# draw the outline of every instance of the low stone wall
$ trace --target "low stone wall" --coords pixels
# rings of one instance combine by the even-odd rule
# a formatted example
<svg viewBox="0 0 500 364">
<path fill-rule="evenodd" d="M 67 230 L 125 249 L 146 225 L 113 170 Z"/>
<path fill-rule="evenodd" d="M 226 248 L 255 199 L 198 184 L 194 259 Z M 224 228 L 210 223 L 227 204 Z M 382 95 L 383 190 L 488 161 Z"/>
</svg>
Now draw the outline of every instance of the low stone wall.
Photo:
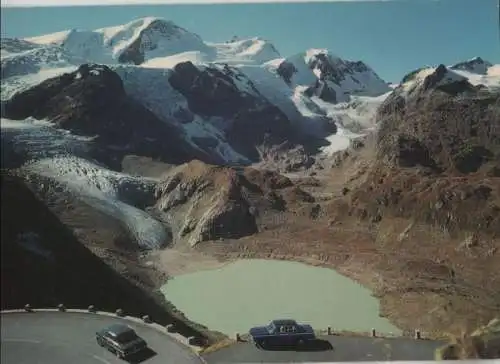
<svg viewBox="0 0 500 364">
<path fill-rule="evenodd" d="M 341 336 L 364 337 L 389 338 L 399 338 L 403 337 L 408 338 L 412 337 L 416 340 L 431 340 L 435 338 L 430 335 L 426 335 L 417 329 L 412 332 L 408 331 L 405 331 L 400 334 L 377 332 L 375 328 L 368 332 L 358 332 L 343 330 L 336 330 L 330 326 L 325 329 L 318 329 L 314 331 L 317 336 L 328 336 L 332 335 Z M 241 341 L 246 341 L 249 339 L 249 335 L 246 333 L 235 333 L 234 340 L 238 342 Z"/>
<path fill-rule="evenodd" d="M 164 326 L 153 322 L 150 316 L 146 315 L 141 318 L 126 315 L 122 309 L 117 309 L 114 313 L 102 311 L 98 311 L 93 305 L 89 306 L 87 310 L 66 308 L 62 303 L 56 308 L 38 308 L 34 309 L 30 305 L 26 305 L 23 309 L 11 310 L 2 310 L 0 314 L 17 313 L 26 313 L 49 312 L 74 313 L 84 313 L 90 315 L 99 315 L 123 319 L 139 324 L 143 325 L 156 330 L 184 345 L 197 354 L 199 354 L 206 344 L 203 340 L 197 337 L 186 337 L 176 332 L 176 327 L 172 324 Z"/>
<path fill-rule="evenodd" d="M 317 335 L 330 335 L 353 336 L 361 336 L 365 337 L 368 336 L 380 338 L 399 338 L 403 337 L 408 338 L 413 338 L 417 340 L 426 340 L 435 339 L 435 337 L 429 333 L 425 333 L 418 329 L 412 331 L 406 330 L 398 334 L 390 332 L 380 332 L 373 328 L 369 331 L 365 332 L 358 331 L 341 330 L 337 330 L 332 327 L 328 327 L 325 329 L 316 330 Z"/>
</svg>

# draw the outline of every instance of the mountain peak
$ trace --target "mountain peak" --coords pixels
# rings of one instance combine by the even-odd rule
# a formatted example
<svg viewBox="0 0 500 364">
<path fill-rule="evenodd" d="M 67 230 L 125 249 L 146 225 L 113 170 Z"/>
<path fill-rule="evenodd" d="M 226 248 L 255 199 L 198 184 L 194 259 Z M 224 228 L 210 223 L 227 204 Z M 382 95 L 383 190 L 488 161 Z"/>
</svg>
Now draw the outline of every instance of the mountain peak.
<svg viewBox="0 0 500 364">
<path fill-rule="evenodd" d="M 466 61 L 460 62 L 450 66 L 451 69 L 467 71 L 473 73 L 484 75 L 488 74 L 488 69 L 494 65 L 489 62 L 485 60 L 480 57 L 475 57 Z"/>
<path fill-rule="evenodd" d="M 117 31 L 122 30 L 143 31 L 150 28 L 160 27 L 177 29 L 176 28 L 183 29 L 172 21 L 161 17 L 147 16 L 149 17 L 144 17 L 135 19 L 127 23 L 119 25 L 101 28 L 95 31 L 101 32 L 105 32 L 111 30 L 115 30 Z"/>
<path fill-rule="evenodd" d="M 334 103 L 345 102 L 349 101 L 351 95 L 368 96 L 378 96 L 390 91 L 390 87 L 368 66 L 363 61 L 351 61 L 340 58 L 327 49 L 323 48 L 311 48 L 287 58 L 274 62 L 270 66 L 275 67 L 277 72 L 290 87 L 299 87 L 305 90 L 305 94 L 309 96 L 317 96 L 324 101 Z"/>
<path fill-rule="evenodd" d="M 425 90 L 438 87 L 443 86 L 454 84 L 460 84 L 467 87 L 471 86 L 467 80 L 467 78 L 458 74 L 445 66 L 444 64 L 440 64 L 434 71 L 424 77 L 423 82 L 423 89 Z M 462 88 L 458 88 L 457 91 L 461 90 Z"/>
<path fill-rule="evenodd" d="M 129 24 L 136 22 L 141 22 L 145 25 L 152 24 L 150 23 L 157 22 L 172 22 L 167 20 L 166 19 L 161 17 L 148 16 L 146 17 L 138 18 L 130 22 Z"/>
<path fill-rule="evenodd" d="M 165 34 L 178 32 L 181 33 L 187 33 L 194 34 L 183 28 L 179 26 L 175 23 L 173 21 L 158 17 L 147 17 L 137 20 L 142 21 L 143 27 L 142 31 L 146 31 L 150 29 L 158 30 Z"/>
<path fill-rule="evenodd" d="M 132 63 L 138 65 L 152 58 L 169 56 L 188 51 L 207 51 L 208 47 L 199 36 L 177 25 L 172 21 L 157 17 L 143 17 L 124 24 L 92 30 L 73 29 L 33 38 L 25 39 L 29 42 L 42 45 L 57 45 L 77 56 L 87 59 L 92 62 L 109 64 L 116 63 Z"/>
</svg>

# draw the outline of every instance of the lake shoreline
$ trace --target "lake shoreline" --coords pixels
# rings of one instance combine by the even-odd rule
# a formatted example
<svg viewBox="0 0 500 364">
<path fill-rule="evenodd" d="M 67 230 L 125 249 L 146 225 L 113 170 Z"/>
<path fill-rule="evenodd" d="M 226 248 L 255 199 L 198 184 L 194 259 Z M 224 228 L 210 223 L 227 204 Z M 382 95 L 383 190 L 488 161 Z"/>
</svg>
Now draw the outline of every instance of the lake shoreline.
<svg viewBox="0 0 500 364">
<path fill-rule="evenodd" d="M 169 248 L 159 252 L 161 254 L 173 255 L 165 261 L 158 257 L 158 252 L 152 256 L 143 257 L 144 261 L 153 262 L 150 266 L 154 271 L 162 272 L 162 277 L 168 276 L 172 277 L 178 275 L 220 268 L 240 260 L 256 259 L 279 260 L 297 262 L 316 267 L 328 268 L 353 280 L 371 291 L 372 295 L 379 300 L 379 316 L 387 318 L 391 324 L 395 325 L 401 329 L 401 334 L 395 336 L 414 337 L 416 329 L 420 331 L 422 339 L 448 339 L 450 334 L 445 331 L 433 330 L 425 330 L 420 327 L 405 325 L 406 321 L 401 321 L 392 315 L 385 315 L 386 309 L 383 294 L 376 286 L 369 284 L 356 273 L 363 270 L 351 269 L 334 264 L 330 261 L 309 256 L 305 257 L 300 255 L 280 254 L 272 254 L 251 250 L 243 244 L 229 245 L 218 242 L 207 242 L 206 244 L 198 245 L 193 248 L 180 246 Z M 154 279 L 157 294 L 162 297 L 168 311 L 172 313 L 209 338 L 208 347 L 234 341 L 234 335 L 227 335 L 200 324 L 190 319 L 166 297 L 160 291 L 160 287 L 166 283 L 164 279 L 157 279 L 156 273 Z M 336 335 L 351 336 L 369 336 L 372 332 L 350 331 L 339 331 L 332 326 L 332 333 Z M 328 324 L 317 328 L 321 334 L 326 332 Z M 383 337 L 392 336 L 387 333 L 378 332 L 377 336 Z M 166 262 L 174 263 L 173 265 L 165 266 Z M 398 322 L 403 324 L 398 326 Z"/>
<path fill-rule="evenodd" d="M 329 326 L 339 332 L 371 332 L 372 328 L 386 336 L 401 336 L 402 330 L 380 315 L 380 303 L 372 291 L 355 281 L 329 267 L 321 267 L 310 262 L 298 262 L 287 259 L 248 259 L 235 257 L 217 267 L 181 274 L 166 284 L 161 289 L 170 302 L 190 320 L 215 331 L 222 332 L 231 337 L 236 332 L 245 332 L 252 326 L 266 323 L 270 319 L 283 316 L 291 317 L 300 322 L 310 323 L 316 328 L 324 330 Z M 244 294 L 255 296 L 272 297 L 266 301 L 267 308 L 254 314 L 254 308 L 243 298 Z M 207 313 L 198 302 L 202 299 L 204 289 L 209 293 L 202 303 L 216 308 Z M 283 308 L 277 303 L 284 295 L 291 295 L 283 302 L 296 302 Z M 229 298 L 232 303 L 227 303 L 225 289 L 239 292 L 235 297 Z M 220 327 L 220 319 L 213 319 L 218 316 L 227 320 L 226 329 Z M 343 295 L 338 295 L 336 289 L 325 291 L 325 287 L 338 287 Z M 248 323 L 243 324 L 240 314 L 241 310 L 246 312 L 245 319 Z M 306 296 L 306 303 L 314 296 L 312 304 L 301 305 Z M 276 279 L 269 281 L 264 278 L 271 275 Z M 249 276 L 255 277 L 255 282 L 246 279 Z M 304 295 L 296 295 L 295 288 Z M 203 283 L 197 288 L 192 288 L 197 286 L 200 279 Z M 267 316 L 262 312 L 275 312 Z M 226 318 L 232 313 L 234 317 L 230 319 Z M 240 284 L 245 290 L 238 290 Z M 355 313 L 351 310 L 358 305 Z M 354 316 L 346 319 L 346 314 Z M 251 321 L 252 314 L 257 316 Z M 279 294 L 274 299 L 272 294 Z M 252 294 L 246 291 L 253 289 Z M 216 310 L 222 311 L 217 315 Z M 359 320 L 359 324 L 352 324 Z"/>
</svg>

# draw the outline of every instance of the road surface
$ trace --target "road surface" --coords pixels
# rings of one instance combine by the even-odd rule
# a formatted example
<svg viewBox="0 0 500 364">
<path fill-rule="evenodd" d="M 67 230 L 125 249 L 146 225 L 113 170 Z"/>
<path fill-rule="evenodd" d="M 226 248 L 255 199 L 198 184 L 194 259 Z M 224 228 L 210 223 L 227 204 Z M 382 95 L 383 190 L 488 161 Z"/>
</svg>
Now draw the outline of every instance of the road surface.
<svg viewBox="0 0 500 364">
<path fill-rule="evenodd" d="M 95 337 L 95 332 L 108 325 L 119 322 L 125 323 L 135 329 L 139 335 L 145 339 L 152 351 L 137 356 L 130 362 L 150 364 L 158 363 L 167 364 L 200 364 L 204 362 L 187 347 L 167 335 L 145 325 L 116 317 L 83 313 L 63 312 L 36 312 L 32 313 L 1 313 L 1 364 L 8 364 L 97 364 L 103 364 L 126 363 L 96 344 Z"/>
<path fill-rule="evenodd" d="M 417 340 L 410 338 L 399 338 L 383 339 L 367 337 L 324 336 L 315 344 L 306 346 L 301 350 L 290 348 L 272 348 L 265 350 L 260 349 L 249 343 L 239 343 L 205 355 L 204 357 L 208 364 L 251 363 L 263 362 L 274 363 L 306 362 L 359 361 L 426 360 L 434 360 L 434 350 L 444 344 L 444 342 L 425 340 Z"/>
</svg>

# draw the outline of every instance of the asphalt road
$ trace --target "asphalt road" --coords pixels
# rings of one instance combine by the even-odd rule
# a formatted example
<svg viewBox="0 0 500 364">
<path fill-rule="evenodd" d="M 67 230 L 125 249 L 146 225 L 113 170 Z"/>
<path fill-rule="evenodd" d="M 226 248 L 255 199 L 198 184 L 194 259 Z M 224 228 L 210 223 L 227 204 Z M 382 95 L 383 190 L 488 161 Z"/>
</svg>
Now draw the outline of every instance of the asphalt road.
<svg viewBox="0 0 500 364">
<path fill-rule="evenodd" d="M 125 323 L 135 329 L 146 341 L 151 350 L 134 358 L 129 362 L 151 364 L 157 363 L 168 364 L 199 364 L 203 361 L 187 347 L 155 329 L 143 325 L 119 318 L 81 313 L 37 312 L 35 313 L 6 313 L 1 315 L 1 364 L 8 364 L 103 364 L 124 363 L 124 361 L 117 358 L 105 349 L 97 345 L 95 338 L 95 332 L 108 325 L 119 322 Z"/>
<path fill-rule="evenodd" d="M 205 360 L 210 364 L 248 363 L 267 362 L 277 363 L 282 362 L 318 362 L 341 361 L 381 361 L 404 360 L 434 360 L 434 350 L 445 343 L 428 340 L 417 340 L 409 338 L 395 338 L 385 339 L 366 337 L 325 336 L 320 338 L 317 342 L 302 349 L 290 348 L 278 348 L 260 349 L 249 343 L 239 343 L 205 355 Z"/>
</svg>

